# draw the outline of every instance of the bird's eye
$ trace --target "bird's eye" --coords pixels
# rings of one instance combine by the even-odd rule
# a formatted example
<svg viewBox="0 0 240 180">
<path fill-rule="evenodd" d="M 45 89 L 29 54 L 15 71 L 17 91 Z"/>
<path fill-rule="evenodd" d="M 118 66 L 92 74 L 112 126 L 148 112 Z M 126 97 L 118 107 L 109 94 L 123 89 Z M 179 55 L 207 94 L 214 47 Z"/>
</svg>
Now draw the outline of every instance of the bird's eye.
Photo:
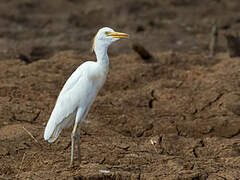
<svg viewBox="0 0 240 180">
<path fill-rule="evenodd" d="M 110 32 L 106 31 L 105 33 L 108 37 L 110 34 Z"/>
</svg>

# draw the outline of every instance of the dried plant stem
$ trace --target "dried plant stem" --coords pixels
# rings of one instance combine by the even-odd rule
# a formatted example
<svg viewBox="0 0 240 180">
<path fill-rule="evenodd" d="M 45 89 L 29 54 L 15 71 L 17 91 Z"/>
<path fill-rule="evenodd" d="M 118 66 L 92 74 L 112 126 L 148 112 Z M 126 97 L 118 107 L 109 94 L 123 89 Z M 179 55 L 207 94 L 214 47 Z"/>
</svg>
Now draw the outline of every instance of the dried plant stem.
<svg viewBox="0 0 240 180">
<path fill-rule="evenodd" d="M 41 146 L 41 145 L 33 135 L 23 126 L 21 127 L 25 130 L 23 131 L 26 131 L 29 135 L 35 142 Z"/>
<path fill-rule="evenodd" d="M 22 169 L 23 162 L 25 158 L 26 152 L 24 152 L 21 162 L 17 175 L 17 177 Z"/>
</svg>

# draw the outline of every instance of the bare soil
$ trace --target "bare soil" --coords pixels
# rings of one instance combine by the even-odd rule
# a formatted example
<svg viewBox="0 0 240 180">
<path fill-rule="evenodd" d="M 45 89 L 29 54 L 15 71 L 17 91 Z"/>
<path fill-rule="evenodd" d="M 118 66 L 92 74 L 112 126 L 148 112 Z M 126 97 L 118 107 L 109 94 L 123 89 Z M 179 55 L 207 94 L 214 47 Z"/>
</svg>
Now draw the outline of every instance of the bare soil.
<svg viewBox="0 0 240 180">
<path fill-rule="evenodd" d="M 226 49 L 226 42 L 223 35 L 224 31 L 220 29 L 217 55 L 211 58 L 208 51 L 210 31 L 214 20 L 220 27 L 230 27 L 228 31 L 239 32 L 239 16 L 240 4 L 238 0 L 225 1 L 199 0 L 194 1 L 186 0 L 147 1 L 143 0 L 119 1 L 56 0 L 52 1 L 10 0 L 1 0 L 0 5 L 0 110 L 0 179 L 150 179 L 219 180 L 223 179 L 236 180 L 240 178 L 240 58 L 229 58 Z M 84 61 L 95 60 L 94 55 L 89 53 L 92 37 L 101 26 L 108 26 L 131 35 L 131 40 L 121 40 L 109 48 L 110 70 L 106 83 L 100 92 L 87 118 L 90 123 L 83 123 L 81 135 L 82 164 L 69 168 L 70 156 L 71 128 L 63 131 L 56 143 L 50 144 L 43 140 L 43 132 L 59 92 L 68 77 Z M 142 44 L 155 58 L 150 64 L 142 60 L 131 48 L 134 42 Z"/>
</svg>

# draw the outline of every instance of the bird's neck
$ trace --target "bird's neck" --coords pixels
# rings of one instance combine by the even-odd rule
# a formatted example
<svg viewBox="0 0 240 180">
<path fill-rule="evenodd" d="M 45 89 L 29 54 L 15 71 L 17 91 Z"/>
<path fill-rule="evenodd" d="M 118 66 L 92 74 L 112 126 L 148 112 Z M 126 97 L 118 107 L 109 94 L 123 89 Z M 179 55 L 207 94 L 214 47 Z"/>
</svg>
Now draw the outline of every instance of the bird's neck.
<svg viewBox="0 0 240 180">
<path fill-rule="evenodd" d="M 97 60 L 97 64 L 98 63 L 103 66 L 107 68 L 108 68 L 109 64 L 109 60 L 107 52 L 108 48 L 109 47 L 104 47 L 98 48 L 96 46 L 94 50 L 96 55 Z"/>
</svg>

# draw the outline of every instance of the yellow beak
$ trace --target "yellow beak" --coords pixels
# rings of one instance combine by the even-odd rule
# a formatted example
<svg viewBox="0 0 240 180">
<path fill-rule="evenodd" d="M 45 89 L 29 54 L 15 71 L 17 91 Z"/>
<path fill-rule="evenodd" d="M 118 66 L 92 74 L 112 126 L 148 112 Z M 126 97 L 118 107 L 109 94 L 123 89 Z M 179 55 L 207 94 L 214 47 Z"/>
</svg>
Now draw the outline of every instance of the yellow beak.
<svg viewBox="0 0 240 180">
<path fill-rule="evenodd" d="M 117 32 L 111 32 L 106 35 L 111 36 L 115 38 L 119 38 L 128 39 L 129 37 L 129 35 L 125 33 Z"/>
</svg>

